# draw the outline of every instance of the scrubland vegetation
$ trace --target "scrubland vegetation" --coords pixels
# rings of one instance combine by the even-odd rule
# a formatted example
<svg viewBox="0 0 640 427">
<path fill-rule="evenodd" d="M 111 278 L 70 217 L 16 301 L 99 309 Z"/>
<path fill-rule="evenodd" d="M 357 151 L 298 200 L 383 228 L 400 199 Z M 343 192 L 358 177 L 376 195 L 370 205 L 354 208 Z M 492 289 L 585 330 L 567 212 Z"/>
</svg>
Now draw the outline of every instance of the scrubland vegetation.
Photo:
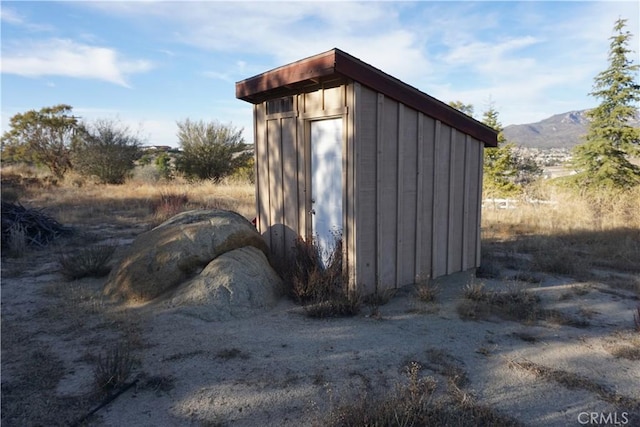
<svg viewBox="0 0 640 427">
<path fill-rule="evenodd" d="M 546 203 L 529 203 L 522 197 L 514 209 L 484 209 L 482 218 L 483 258 L 479 275 L 495 273 L 497 278 L 507 270 L 513 271 L 513 278 L 524 283 L 536 282 L 540 273 L 603 282 L 616 288 L 640 293 L 640 208 L 640 188 L 621 192 L 610 190 L 587 196 L 549 182 L 537 183 L 537 199 Z M 43 211 L 64 225 L 81 232 L 100 233 L 110 227 L 136 227 L 141 232 L 186 209 L 217 208 L 236 210 L 250 220 L 255 215 L 254 186 L 247 180 L 227 178 L 217 183 L 210 181 L 191 181 L 178 177 L 170 180 L 145 177 L 141 165 L 124 184 L 99 184 L 72 174 L 53 185 L 46 171 L 24 166 L 2 167 L 2 200 L 11 200 Z M 321 419 L 324 425 L 362 425 L 363 420 L 374 425 L 471 425 L 484 424 L 519 425 L 518 421 L 477 401 L 466 387 L 465 372 L 447 357 L 432 354 L 426 368 L 445 378 L 439 380 L 429 375 L 420 362 L 406 364 L 406 379 L 383 393 L 378 391 L 334 401 L 328 414 Z M 303 256 L 288 274 L 291 296 L 302 303 L 307 316 L 323 318 L 359 314 L 369 304 L 371 317 L 383 319 L 378 308 L 391 298 L 367 299 L 344 293 L 340 286 L 339 267 L 324 270 L 317 265 L 312 246 L 302 240 L 297 248 Z M 496 317 L 529 325 L 540 323 L 588 329 L 590 321 L 544 307 L 537 296 L 521 288 L 510 288 L 500 291 L 484 289 L 481 278 L 469 284 L 457 308 L 458 316 L 471 322 Z M 55 247 L 44 249 L 24 247 L 14 255 L 24 260 L 35 259 L 43 251 L 54 251 L 64 277 L 73 282 L 58 288 L 57 296 L 66 295 L 71 305 L 87 305 L 92 313 L 103 313 L 106 304 L 72 283 L 79 278 L 104 275 L 108 270 L 107 262 L 115 247 L 109 244 L 92 244 L 90 239 L 75 242 L 86 250 L 65 252 Z M 116 314 L 114 324 L 121 325 L 127 338 L 119 349 L 85 356 L 95 362 L 94 379 L 96 396 L 111 396 L 132 384 L 133 373 L 140 365 L 135 357 L 144 347 L 139 331 Z M 510 361 L 512 369 L 532 373 L 547 381 L 593 392 L 613 402 L 620 398 L 599 383 L 529 361 Z M 171 390 L 174 378 L 152 373 L 141 376 L 136 389 Z M 427 279 L 417 284 L 415 298 L 438 309 L 440 289 Z M 611 355 L 631 360 L 638 357 L 637 346 L 623 342 L 612 346 Z M 16 403 L 22 392 L 13 391 L 3 405 L 9 417 L 22 411 Z M 83 398 L 68 408 L 92 408 L 100 398 Z M 536 342 L 536 335 L 523 332 L 518 335 L 523 342 Z M 637 328 L 638 320 L 629 318 L 630 331 Z M 489 352 L 487 345 L 477 351 Z M 3 274 L 15 274 L 3 268 Z M 630 406 L 638 402 L 625 400 Z"/>
<path fill-rule="evenodd" d="M 483 209 L 482 230 L 484 257 L 483 269 L 490 272 L 492 263 L 498 256 L 515 270 L 519 270 L 524 274 L 529 270 L 569 276 L 585 280 L 596 278 L 615 285 L 640 292 L 640 221 L 640 186 L 629 191 L 603 190 L 583 195 L 564 188 L 540 183 L 546 193 L 542 203 L 529 203 L 522 199 L 514 209 Z M 612 271 L 628 275 L 615 275 Z"/>
<path fill-rule="evenodd" d="M 132 372 L 140 367 L 145 345 L 141 331 L 124 308 L 110 305 L 101 297 L 99 279 L 109 273 L 111 258 L 118 246 L 110 241 L 115 229 L 126 229 L 130 238 L 183 211 L 194 209 L 223 209 L 237 211 L 251 221 L 256 213 L 250 157 L 238 130 L 185 121 L 181 125 L 182 146 L 194 151 L 173 158 L 167 153 L 140 154 L 137 139 L 107 122 L 93 129 L 78 124 L 65 105 L 19 115 L 11 122 L 15 132 L 3 136 L 2 201 L 41 211 L 73 232 L 65 245 L 30 246 L 27 228 L 3 224 L 3 279 L 28 274 L 47 284 L 27 298 L 52 297 L 57 303 L 37 308 L 30 321 L 46 323 L 47 329 L 30 330 L 20 309 L 3 310 L 3 362 L 13 366 L 7 381 L 3 364 L 2 422 L 48 426 L 50 413 L 60 411 L 59 418 L 74 417 L 80 425 L 102 406 L 94 404 L 106 395 L 105 405 L 128 387 L 166 392 L 174 387 L 173 375 L 141 374 L 131 381 Z M 455 319 L 443 317 L 448 322 L 496 319 L 534 326 L 542 324 L 586 330 L 598 312 L 583 305 L 576 315 L 549 307 L 528 287 L 554 275 L 581 281 L 559 297 L 559 302 L 587 295 L 595 282 L 609 285 L 599 291 L 637 302 L 640 288 L 640 171 L 626 159 L 637 152 L 639 131 L 622 124 L 617 134 L 592 131 L 584 148 L 576 150 L 576 176 L 564 181 L 536 181 L 537 169 L 528 162 L 517 160 L 508 143 L 486 154 L 485 187 L 490 195 L 513 197 L 514 205 L 505 210 L 486 205 L 482 213 L 482 262 L 476 276 L 461 289 Z M 467 388 L 470 374 L 454 355 L 435 348 L 422 349 L 426 361 L 407 360 L 403 367 L 405 378 L 393 388 L 332 402 L 319 424 L 340 426 L 379 425 L 519 425 L 519 421 L 480 403 Z M 370 320 L 385 320 L 378 307 L 392 300 L 393 294 L 375 295 L 364 298 L 343 289 L 340 241 L 326 268 L 319 263 L 317 248 L 311 242 L 297 241 L 297 257 L 292 265 L 276 265 L 288 286 L 289 296 L 301 305 L 308 318 L 357 316 L 363 304 L 371 306 Z M 63 360 L 46 343 L 31 349 L 29 338 L 35 333 L 48 334 L 94 350 L 73 359 L 73 363 L 93 363 L 93 389 L 78 398 L 62 397 L 55 391 L 65 374 Z M 640 398 L 625 396 L 595 380 L 527 360 L 508 360 L 508 367 L 570 389 L 587 391 L 623 410 L 640 410 Z M 621 330 L 616 331 L 606 350 L 616 359 L 640 361 L 640 304 Z M 439 306 L 442 289 L 428 278 L 418 278 L 413 295 L 418 303 Z M 235 347 L 217 350 L 216 360 L 251 359 L 251 355 Z M 188 143 L 193 133 L 207 134 L 219 151 Z M 24 136 L 40 122 L 49 123 L 51 133 L 32 140 Z M 126 148 L 116 170 L 96 168 L 113 158 L 114 148 Z M 607 150 L 623 157 L 611 160 L 623 168 L 602 167 L 597 161 Z M 537 334 L 521 331 L 510 334 L 527 343 L 537 343 Z M 495 109 L 485 113 L 485 123 L 501 131 Z M 205 353 L 201 349 L 164 358 L 165 363 Z M 474 352 L 489 357 L 496 342 L 492 338 Z M 402 315 L 437 313 L 437 309 L 412 309 Z M 593 113 L 594 124 L 606 120 L 604 108 Z M 499 280 L 501 289 L 488 289 L 483 280 Z M 640 98 L 637 88 L 626 96 L 629 103 Z M 220 147 L 218 137 L 230 136 L 229 147 Z M 597 96 L 607 97 L 602 76 Z M 317 373 L 313 384 L 322 385 L 324 373 Z M 427 369 L 444 381 L 444 387 L 432 376 L 422 373 Z M 457 107 L 472 114 L 472 107 L 458 102 Z M 59 272 L 65 281 L 52 280 L 51 272 Z M 118 344 L 104 347 L 105 335 Z M 626 42 L 622 32 L 612 45 Z M 81 280 L 96 280 L 87 286 L 77 284 Z M 623 19 L 615 27 L 620 32 L 624 26 Z M 215 159 L 204 158 L 213 152 Z"/>
</svg>

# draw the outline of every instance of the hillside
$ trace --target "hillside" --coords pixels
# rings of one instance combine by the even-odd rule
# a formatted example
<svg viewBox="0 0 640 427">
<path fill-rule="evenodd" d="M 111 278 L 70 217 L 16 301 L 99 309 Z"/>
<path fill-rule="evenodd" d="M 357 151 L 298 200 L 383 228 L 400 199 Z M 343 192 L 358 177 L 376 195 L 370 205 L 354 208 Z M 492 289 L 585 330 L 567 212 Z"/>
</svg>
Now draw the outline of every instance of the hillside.
<svg viewBox="0 0 640 427">
<path fill-rule="evenodd" d="M 504 128 L 504 132 L 506 139 L 521 147 L 545 149 L 556 148 L 571 148 L 581 142 L 581 137 L 587 133 L 588 120 L 585 114 L 588 110 L 581 110 L 579 111 L 572 111 L 555 115 L 535 123 L 516 125 L 510 125 Z M 640 117 L 634 121 L 633 125 L 640 128 Z"/>
</svg>

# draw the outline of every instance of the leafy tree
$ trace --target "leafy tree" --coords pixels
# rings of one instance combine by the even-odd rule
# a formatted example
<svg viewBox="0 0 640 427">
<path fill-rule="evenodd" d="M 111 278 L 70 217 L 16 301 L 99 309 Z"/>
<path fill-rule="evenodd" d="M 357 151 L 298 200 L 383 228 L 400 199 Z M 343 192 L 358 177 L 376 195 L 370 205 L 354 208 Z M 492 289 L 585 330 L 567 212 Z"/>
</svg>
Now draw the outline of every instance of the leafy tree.
<svg viewBox="0 0 640 427">
<path fill-rule="evenodd" d="M 640 168 L 629 161 L 629 157 L 639 153 L 638 146 L 640 142 L 640 129 L 630 126 L 629 120 L 638 116 L 637 103 L 640 99 L 640 85 L 635 81 L 640 65 L 634 65 L 626 56 L 633 51 L 627 47 L 632 36 L 630 32 L 624 31 L 626 20 L 618 19 L 614 26 L 615 35 L 610 38 L 609 68 L 595 76 L 593 91 L 589 94 L 601 100 L 600 105 L 586 113 L 590 119 L 588 131 L 584 143 L 575 147 L 572 164 L 578 173 L 573 178 L 573 182 L 581 188 L 593 189 L 602 188 L 628 189 L 640 183 Z"/>
<path fill-rule="evenodd" d="M 465 104 L 461 101 L 458 100 L 449 102 L 449 106 L 450 106 L 472 117 L 473 117 L 474 113 L 474 106 L 471 104 Z"/>
<path fill-rule="evenodd" d="M 188 178 L 211 179 L 217 182 L 224 177 L 232 173 L 238 168 L 243 166 L 253 156 L 247 151 L 247 146 L 244 142 L 241 131 L 231 125 L 224 125 L 215 121 L 206 123 L 202 121 L 193 122 L 188 119 L 178 123 L 178 138 L 182 151 L 176 162 L 176 169 L 184 173 Z"/>
<path fill-rule="evenodd" d="M 172 177 L 171 157 L 166 152 L 162 152 L 156 157 L 155 161 L 155 165 L 160 174 L 162 178 L 168 179 Z"/>
<path fill-rule="evenodd" d="M 73 151 L 73 163 L 76 170 L 83 175 L 97 177 L 101 183 L 116 184 L 122 184 L 135 166 L 135 162 L 140 156 L 141 141 L 139 137 L 131 133 L 128 127 L 119 124 L 111 120 L 98 120 L 92 125 L 84 125 L 79 133 L 79 137 L 74 144 Z"/>
<path fill-rule="evenodd" d="M 141 166 L 144 166 L 149 165 L 153 162 L 153 158 L 152 155 L 147 152 L 148 153 L 143 154 L 138 160 L 138 164 Z"/>
<path fill-rule="evenodd" d="M 55 106 L 42 108 L 38 111 L 32 110 L 14 115 L 10 120 L 10 130 L 5 132 L 2 137 L 2 146 L 3 158 L 6 154 L 10 160 L 41 164 L 49 168 L 56 177 L 61 178 L 71 167 L 71 146 L 79 127 L 78 118 L 72 115 L 72 106 L 61 104 Z"/>
</svg>

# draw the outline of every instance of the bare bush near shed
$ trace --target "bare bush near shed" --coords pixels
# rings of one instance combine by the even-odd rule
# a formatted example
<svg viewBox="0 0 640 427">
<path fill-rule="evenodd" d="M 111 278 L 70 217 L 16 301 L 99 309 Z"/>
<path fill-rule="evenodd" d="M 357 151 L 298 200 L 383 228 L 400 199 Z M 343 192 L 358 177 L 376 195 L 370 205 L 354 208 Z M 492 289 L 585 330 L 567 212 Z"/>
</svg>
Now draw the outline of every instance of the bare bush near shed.
<svg viewBox="0 0 640 427">
<path fill-rule="evenodd" d="M 94 376 L 95 382 L 99 390 L 108 392 L 124 385 L 133 370 L 134 360 L 128 348 L 123 345 L 118 345 L 106 351 L 104 354 L 98 356 L 94 370 Z"/>
<path fill-rule="evenodd" d="M 439 286 L 433 282 L 430 278 L 426 278 L 417 280 L 416 287 L 416 294 L 418 299 L 423 302 L 434 302 L 436 299 L 440 291 Z"/>
<path fill-rule="evenodd" d="M 60 253 L 58 260 L 61 267 L 61 272 L 67 280 L 74 280 L 86 277 L 101 277 L 107 275 L 110 270 L 109 261 L 116 248 L 116 245 L 98 245 L 88 247 L 77 253 L 73 254 L 68 254 Z"/>
<path fill-rule="evenodd" d="M 325 266 L 321 260 L 320 249 L 313 239 L 305 240 L 299 237 L 294 244 L 294 252 L 291 262 L 282 261 L 283 265 L 288 266 L 281 271 L 286 281 L 289 296 L 303 305 L 308 316 L 317 318 L 351 316 L 359 312 L 362 301 L 360 294 L 356 291 L 347 289 L 347 285 L 343 275 L 342 252 L 342 238 L 337 238 Z"/>
</svg>

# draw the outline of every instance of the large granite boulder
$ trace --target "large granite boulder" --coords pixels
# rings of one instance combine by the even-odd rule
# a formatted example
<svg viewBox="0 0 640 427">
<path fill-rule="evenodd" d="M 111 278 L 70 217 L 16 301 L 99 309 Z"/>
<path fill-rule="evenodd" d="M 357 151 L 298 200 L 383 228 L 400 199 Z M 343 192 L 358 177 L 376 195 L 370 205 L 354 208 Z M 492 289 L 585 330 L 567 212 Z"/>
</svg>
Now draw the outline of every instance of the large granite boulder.
<svg viewBox="0 0 640 427">
<path fill-rule="evenodd" d="M 131 301 L 148 301 L 175 289 L 185 282 L 199 275 L 211 261 L 228 252 L 245 247 L 254 247 L 267 255 L 268 249 L 262 237 L 248 220 L 234 212 L 218 210 L 196 210 L 179 214 L 151 230 L 137 237 L 118 266 L 113 269 L 104 290 L 105 294 Z"/>
<path fill-rule="evenodd" d="M 227 320 L 231 318 L 240 318 L 249 316 L 257 311 L 274 307 L 282 293 L 282 283 L 280 278 L 271 267 L 266 257 L 262 251 L 251 246 L 247 246 L 226 253 L 211 261 L 199 275 L 179 286 L 176 290 L 164 303 L 167 308 L 179 307 L 180 313 L 187 314 L 206 320 Z"/>
</svg>

